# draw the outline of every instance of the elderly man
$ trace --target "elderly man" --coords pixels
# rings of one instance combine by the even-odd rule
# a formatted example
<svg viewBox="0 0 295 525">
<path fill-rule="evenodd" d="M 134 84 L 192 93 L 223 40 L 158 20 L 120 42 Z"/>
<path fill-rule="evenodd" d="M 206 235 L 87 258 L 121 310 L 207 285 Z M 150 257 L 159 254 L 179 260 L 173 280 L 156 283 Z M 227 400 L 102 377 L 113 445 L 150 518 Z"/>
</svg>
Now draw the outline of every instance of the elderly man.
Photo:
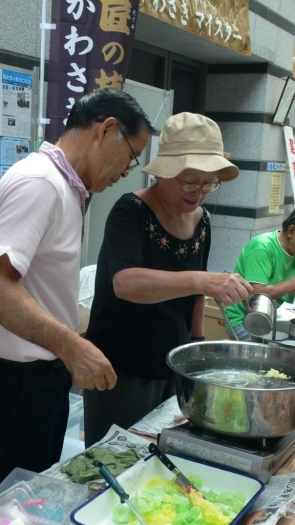
<svg viewBox="0 0 295 525">
<path fill-rule="evenodd" d="M 142 152 L 154 130 L 142 109 L 129 94 L 106 88 L 85 96 L 73 106 L 64 133 L 55 146 L 44 142 L 38 153 L 33 153 L 10 168 L 1 181 L 0 188 L 0 374 L 1 390 L 0 413 L 0 481 L 16 466 L 39 472 L 49 467 L 60 458 L 69 410 L 68 395 L 72 380 L 80 388 L 112 389 L 116 383 L 116 375 L 110 362 L 98 348 L 78 335 L 78 304 L 79 266 L 85 204 L 88 192 L 100 192 L 111 186 L 138 164 L 137 158 Z"/>
</svg>

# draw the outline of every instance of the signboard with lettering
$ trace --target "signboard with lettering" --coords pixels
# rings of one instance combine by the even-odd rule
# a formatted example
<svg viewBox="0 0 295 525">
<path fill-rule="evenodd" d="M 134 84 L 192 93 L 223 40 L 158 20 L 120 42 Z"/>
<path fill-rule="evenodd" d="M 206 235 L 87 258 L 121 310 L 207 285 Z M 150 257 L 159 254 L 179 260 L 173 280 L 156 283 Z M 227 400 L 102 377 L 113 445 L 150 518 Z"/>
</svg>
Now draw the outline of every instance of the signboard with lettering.
<svg viewBox="0 0 295 525">
<path fill-rule="evenodd" d="M 224 1 L 216 0 L 209 0 L 205 2 L 201 0 L 140 0 L 140 11 L 180 28 L 245 54 L 251 56 L 251 49 L 249 19 L 249 0 L 228 0 Z"/>
<path fill-rule="evenodd" d="M 289 126 L 284 126 L 284 134 L 287 154 L 289 166 L 291 182 L 293 191 L 293 198 L 295 204 L 295 144 L 293 132 L 293 128 Z"/>
<path fill-rule="evenodd" d="M 280 204 L 281 184 L 281 180 L 282 176 L 281 173 L 274 173 L 276 172 L 272 173 L 271 184 L 270 192 L 269 209 L 269 213 L 279 213 L 280 209 Z"/>
<path fill-rule="evenodd" d="M 87 0 L 83 1 L 73 0 L 53 0 L 52 5 L 52 17 L 51 22 L 56 25 L 56 29 L 51 32 L 50 51 L 48 73 L 47 118 L 51 120 L 45 129 L 45 140 L 54 143 L 62 133 L 69 113 L 75 101 L 85 94 L 100 88 L 111 87 L 122 90 L 128 68 L 132 47 L 138 8 L 138 0 L 119 0 L 115 3 L 108 0 L 95 1 Z"/>
<path fill-rule="evenodd" d="M 285 172 L 287 169 L 286 163 L 278 162 L 267 162 L 267 171 Z"/>
</svg>

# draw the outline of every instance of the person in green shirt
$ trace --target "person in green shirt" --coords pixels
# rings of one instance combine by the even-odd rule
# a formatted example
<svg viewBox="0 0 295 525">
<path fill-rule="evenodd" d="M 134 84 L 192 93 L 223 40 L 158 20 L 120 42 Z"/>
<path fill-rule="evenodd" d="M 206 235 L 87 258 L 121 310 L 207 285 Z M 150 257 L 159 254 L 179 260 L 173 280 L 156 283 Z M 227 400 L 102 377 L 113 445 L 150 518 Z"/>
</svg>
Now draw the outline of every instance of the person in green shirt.
<svg viewBox="0 0 295 525">
<path fill-rule="evenodd" d="M 234 272 L 239 274 L 253 286 L 253 294 L 263 293 L 275 300 L 278 307 L 284 302 L 293 303 L 295 294 L 295 209 L 282 224 L 282 229 L 271 232 L 264 233 L 254 237 L 243 247 L 234 268 Z M 247 330 L 243 327 L 243 321 L 245 314 L 245 308 L 241 301 L 226 308 L 226 312 L 230 322 L 239 340 L 246 341 L 251 341 L 251 336 Z M 233 339 L 232 333 L 228 330 L 228 336 Z"/>
</svg>

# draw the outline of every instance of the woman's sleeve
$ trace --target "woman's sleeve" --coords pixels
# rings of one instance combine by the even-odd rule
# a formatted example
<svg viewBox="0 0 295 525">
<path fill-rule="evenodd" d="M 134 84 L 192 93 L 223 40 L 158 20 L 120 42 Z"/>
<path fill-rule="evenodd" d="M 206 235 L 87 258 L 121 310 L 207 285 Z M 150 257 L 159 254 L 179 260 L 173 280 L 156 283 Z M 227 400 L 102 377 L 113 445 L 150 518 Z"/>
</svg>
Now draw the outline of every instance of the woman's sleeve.
<svg viewBox="0 0 295 525">
<path fill-rule="evenodd" d="M 134 206 L 120 201 L 115 204 L 108 217 L 105 230 L 104 241 L 110 276 L 113 277 L 117 272 L 127 268 L 138 267 L 142 266 L 143 259 L 144 227 L 144 221 L 142 211 Z"/>
</svg>

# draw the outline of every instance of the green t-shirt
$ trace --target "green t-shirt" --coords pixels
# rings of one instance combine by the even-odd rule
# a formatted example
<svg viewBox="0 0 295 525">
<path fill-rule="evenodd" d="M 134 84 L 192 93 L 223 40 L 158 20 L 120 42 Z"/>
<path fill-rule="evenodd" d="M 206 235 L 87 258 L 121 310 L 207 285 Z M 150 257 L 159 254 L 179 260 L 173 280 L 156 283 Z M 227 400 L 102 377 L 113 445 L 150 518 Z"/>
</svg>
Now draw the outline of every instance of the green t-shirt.
<svg viewBox="0 0 295 525">
<path fill-rule="evenodd" d="M 284 251 L 278 239 L 278 230 L 272 232 L 268 232 L 257 236 L 250 240 L 243 248 L 235 265 L 234 272 L 240 274 L 243 278 L 251 283 L 264 284 L 264 285 L 275 284 L 295 277 L 295 258 Z M 226 312 L 233 327 L 240 326 L 243 322 L 245 311 L 244 305 L 240 302 L 226 308 Z M 295 294 L 291 293 L 283 296 L 276 300 L 278 307 L 284 302 L 293 303 Z"/>
</svg>

